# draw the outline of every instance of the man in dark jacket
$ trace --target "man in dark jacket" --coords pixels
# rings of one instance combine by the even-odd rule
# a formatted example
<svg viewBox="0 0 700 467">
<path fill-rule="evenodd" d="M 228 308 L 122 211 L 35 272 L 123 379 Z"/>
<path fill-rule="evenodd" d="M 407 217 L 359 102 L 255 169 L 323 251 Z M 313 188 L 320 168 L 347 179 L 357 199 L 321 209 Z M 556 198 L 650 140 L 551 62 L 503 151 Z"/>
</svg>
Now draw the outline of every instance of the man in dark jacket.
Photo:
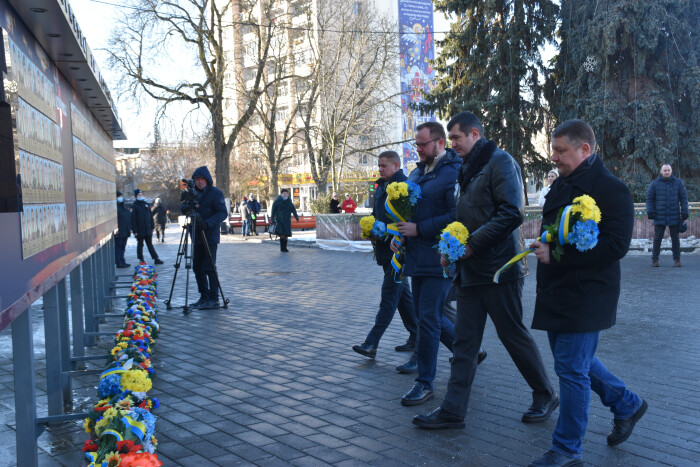
<svg viewBox="0 0 700 467">
<path fill-rule="evenodd" d="M 560 209 L 571 204 L 574 198 L 586 194 L 594 199 L 602 214 L 597 245 L 590 250 L 581 252 L 571 245 L 564 245 L 560 260 L 555 260 L 549 244 L 536 242 L 531 245 L 539 261 L 537 268 L 537 295 L 532 327 L 547 331 L 556 371 L 560 381 L 561 408 L 559 418 L 552 439 L 552 448 L 531 466 L 566 466 L 581 465 L 582 440 L 587 427 L 591 390 L 599 395 L 603 404 L 614 414 L 613 428 L 607 438 L 608 445 L 614 446 L 626 440 L 647 408 L 647 403 L 632 392 L 595 357 L 600 331 L 614 326 L 620 289 L 621 272 L 619 260 L 627 253 L 632 235 L 634 220 L 634 209 L 631 195 L 625 184 L 610 173 L 595 152 L 596 142 L 592 127 L 580 120 L 569 120 L 558 126 L 552 134 L 552 160 L 556 163 L 560 176 L 553 184 L 543 208 L 542 227 L 556 222 Z"/>
<path fill-rule="evenodd" d="M 409 222 L 399 222 L 397 226 L 406 247 L 404 274 L 412 277 L 413 296 L 418 322 L 417 358 L 418 376 L 411 390 L 402 397 L 401 404 L 407 406 L 420 405 L 433 398 L 433 382 L 436 372 L 437 358 L 440 341 L 451 351 L 454 338 L 454 325 L 442 314 L 451 280 L 444 277 L 436 247 L 442 230 L 454 220 L 455 199 L 454 187 L 461 162 L 454 151 L 445 149 L 446 136 L 442 125 L 436 122 L 426 122 L 417 127 L 415 142 L 420 161 L 407 179 L 420 186 L 421 196 L 416 205 L 414 214 Z M 391 248 L 396 251 L 396 246 L 392 241 Z"/>
<path fill-rule="evenodd" d="M 372 238 L 377 264 L 383 268 L 384 274 L 381 291 L 381 298 L 378 312 L 375 319 L 375 324 L 362 344 L 353 346 L 353 350 L 362 355 L 372 358 L 376 356 L 378 343 L 391 322 L 397 307 L 405 328 L 409 333 L 409 337 L 406 343 L 395 348 L 398 351 L 414 351 L 417 328 L 417 322 L 411 290 L 407 277 L 398 283 L 395 281 L 394 270 L 391 264 L 392 252 L 390 246 L 391 237 Z M 401 162 L 398 154 L 393 151 L 387 151 L 379 154 L 378 163 L 380 177 L 377 181 L 372 215 L 378 220 L 388 224 L 394 222 L 387 216 L 385 206 L 387 195 L 386 186 L 393 182 L 402 182 L 408 180 L 400 167 Z M 412 363 L 412 369 L 416 364 Z"/>
<path fill-rule="evenodd" d="M 652 267 L 659 267 L 660 246 L 667 226 L 668 226 L 672 244 L 672 253 L 674 261 L 674 267 L 681 267 L 680 254 L 679 225 L 683 221 L 689 218 L 687 193 L 682 181 L 672 174 L 672 167 L 668 164 L 664 164 L 661 168 L 659 177 L 652 182 L 647 190 L 646 200 L 647 218 L 654 220 L 655 231 L 652 254 Z"/>
<path fill-rule="evenodd" d="M 330 213 L 341 213 L 340 202 L 338 199 L 338 195 L 334 192 L 332 195 L 332 198 L 330 202 Z"/>
<path fill-rule="evenodd" d="M 154 205 L 151 209 L 152 214 L 155 228 L 157 240 L 164 242 L 164 238 L 165 228 L 167 222 L 166 209 L 162 204 L 160 198 L 156 198 L 154 201 Z"/>
<path fill-rule="evenodd" d="M 203 166 L 196 169 L 192 176 L 195 183 L 195 192 L 197 196 L 197 202 L 193 214 L 196 227 L 193 233 L 193 269 L 201 299 L 189 306 L 198 309 L 216 309 L 220 307 L 219 298 L 219 287 L 215 265 L 217 248 L 220 241 L 220 225 L 226 219 L 227 211 L 223 194 L 219 189 L 213 186 L 213 180 L 207 167 Z"/>
<path fill-rule="evenodd" d="M 421 427 L 430 429 L 463 428 L 472 384 L 477 369 L 479 348 L 482 340 L 487 316 L 491 318 L 500 339 L 520 372 L 532 390 L 533 402 L 521 419 L 527 423 L 545 421 L 558 404 L 558 399 L 548 378 L 537 346 L 522 322 L 522 289 L 525 272 L 519 264 L 503 274 L 499 283 L 493 283 L 494 273 L 523 247 L 519 227 L 522 223 L 523 189 L 519 166 L 511 156 L 483 137 L 483 126 L 472 112 L 462 112 L 452 118 L 447 126 L 453 147 L 464 161 L 459 174 L 460 193 L 455 216 L 469 231 L 465 255 L 458 261 L 455 282 L 457 289 L 457 319 L 455 331 L 454 356 L 446 396 L 441 406 L 429 414 L 416 416 L 412 422 Z M 441 259 L 443 265 L 447 267 L 447 261 Z"/>
<path fill-rule="evenodd" d="M 152 244 L 152 237 L 154 225 L 150 207 L 146 202 L 143 192 L 139 189 L 135 189 L 134 193 L 136 200 L 132 207 L 131 218 L 131 228 L 137 240 L 137 255 L 140 262 L 145 262 L 143 254 L 143 249 L 144 241 L 147 246 L 149 252 L 155 264 L 163 264 L 154 248 Z"/>
<path fill-rule="evenodd" d="M 260 203 L 256 199 L 255 195 L 251 193 L 248 199 L 247 205 L 250 212 L 251 219 L 250 224 L 250 230 L 251 234 L 259 235 L 256 230 L 256 226 L 257 218 L 260 212 L 261 208 Z"/>
<path fill-rule="evenodd" d="M 125 262 L 124 254 L 127 241 L 130 235 L 130 222 L 131 214 L 128 208 L 124 204 L 124 199 L 121 192 L 117 191 L 117 206 L 118 228 L 115 238 L 115 252 L 116 268 L 126 268 L 131 266 Z"/>
</svg>

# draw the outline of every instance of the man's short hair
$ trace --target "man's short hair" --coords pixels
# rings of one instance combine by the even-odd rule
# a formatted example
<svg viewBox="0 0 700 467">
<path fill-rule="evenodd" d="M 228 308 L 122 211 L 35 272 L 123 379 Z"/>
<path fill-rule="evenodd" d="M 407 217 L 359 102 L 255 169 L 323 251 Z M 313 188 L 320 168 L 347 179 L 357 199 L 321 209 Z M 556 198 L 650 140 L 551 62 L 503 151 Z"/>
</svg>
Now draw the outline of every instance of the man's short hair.
<svg viewBox="0 0 700 467">
<path fill-rule="evenodd" d="M 571 143 L 577 146 L 579 146 L 585 142 L 589 144 L 591 148 L 591 153 L 596 152 L 596 140 L 592 127 L 582 120 L 576 119 L 572 119 L 564 122 L 555 128 L 552 134 L 552 139 L 566 136 Z"/>
<path fill-rule="evenodd" d="M 280 193 L 289 193 L 289 189 L 285 188 L 283 188 Z"/>
<path fill-rule="evenodd" d="M 432 139 L 441 139 L 446 140 L 446 134 L 444 128 L 440 123 L 436 122 L 425 122 L 417 126 L 416 132 L 418 132 L 425 128 L 429 129 L 430 135 Z"/>
<path fill-rule="evenodd" d="M 390 161 L 395 164 L 401 165 L 401 160 L 399 154 L 394 151 L 385 151 L 379 154 L 379 159 L 384 158 Z"/>
<path fill-rule="evenodd" d="M 484 135 L 484 131 L 483 126 L 479 119 L 470 111 L 464 111 L 457 114 L 451 118 L 447 125 L 447 130 L 450 131 L 455 124 L 459 124 L 459 128 L 466 136 L 472 128 L 476 128 L 479 132 L 479 135 L 483 137 Z"/>
</svg>

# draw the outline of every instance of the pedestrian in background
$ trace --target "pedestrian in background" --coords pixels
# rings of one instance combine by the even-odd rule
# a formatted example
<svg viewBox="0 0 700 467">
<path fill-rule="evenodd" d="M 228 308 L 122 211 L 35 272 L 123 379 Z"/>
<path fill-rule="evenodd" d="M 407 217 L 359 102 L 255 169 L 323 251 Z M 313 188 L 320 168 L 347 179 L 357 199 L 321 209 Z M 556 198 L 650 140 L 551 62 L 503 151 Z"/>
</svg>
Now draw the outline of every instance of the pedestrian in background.
<svg viewBox="0 0 700 467">
<path fill-rule="evenodd" d="M 357 208 L 357 205 L 351 197 L 349 193 L 345 193 L 345 198 L 342 204 L 342 211 L 345 213 L 354 213 L 356 208 Z"/>
<path fill-rule="evenodd" d="M 296 209 L 289 196 L 289 189 L 283 188 L 279 196 L 275 200 L 272 205 L 270 218 L 275 224 L 275 234 L 279 236 L 280 240 L 280 252 L 288 252 L 287 245 L 288 237 L 292 236 L 291 223 L 292 214 L 298 222 L 299 218 Z"/>
<path fill-rule="evenodd" d="M 239 206 L 239 211 L 241 216 L 242 224 L 242 236 L 244 237 L 249 235 L 250 226 L 251 222 L 251 214 L 250 210 L 248 206 L 248 199 L 244 196 Z"/>
<path fill-rule="evenodd" d="M 652 267 L 659 267 L 660 246 L 667 226 L 671 240 L 674 267 L 681 267 L 680 254 L 679 225 L 689 217 L 687 192 L 682 181 L 672 174 L 672 167 L 668 164 L 663 164 L 659 175 L 649 186 L 646 197 L 646 203 L 647 217 L 655 222 L 654 236 L 652 254 Z"/>
<path fill-rule="evenodd" d="M 135 189 L 134 193 L 136 200 L 132 208 L 131 217 L 131 228 L 137 240 L 137 255 L 140 262 L 145 262 L 143 254 L 143 247 L 145 243 L 152 258 L 155 264 L 163 264 L 163 261 L 160 260 L 156 251 L 152 244 L 152 238 L 154 227 L 153 217 L 149 206 L 146 202 L 143 192 L 139 189 Z"/>
<path fill-rule="evenodd" d="M 255 195 L 251 193 L 248 200 L 247 205 L 248 209 L 250 213 L 251 220 L 250 225 L 250 234 L 258 235 L 256 228 L 257 217 L 260 212 L 261 208 L 260 203 L 256 200 Z"/>
<path fill-rule="evenodd" d="M 338 199 L 338 195 L 335 191 L 332 195 L 332 198 L 330 202 L 330 213 L 341 213 L 340 202 Z"/>
<path fill-rule="evenodd" d="M 160 198 L 156 198 L 153 207 L 151 208 L 155 229 L 157 240 L 164 242 L 165 227 L 167 222 L 166 208 L 162 204 Z"/>
<path fill-rule="evenodd" d="M 130 229 L 131 214 L 128 208 L 124 204 L 124 199 L 121 192 L 117 191 L 117 207 L 118 229 L 115 238 L 115 252 L 116 268 L 126 268 L 131 266 L 125 262 L 124 254 L 128 238 L 130 237 Z"/>
<path fill-rule="evenodd" d="M 546 196 L 551 189 L 552 185 L 558 177 L 558 173 L 556 169 L 548 171 L 547 180 L 547 186 L 542 189 L 539 196 L 539 205 L 544 206 L 546 200 Z"/>
</svg>

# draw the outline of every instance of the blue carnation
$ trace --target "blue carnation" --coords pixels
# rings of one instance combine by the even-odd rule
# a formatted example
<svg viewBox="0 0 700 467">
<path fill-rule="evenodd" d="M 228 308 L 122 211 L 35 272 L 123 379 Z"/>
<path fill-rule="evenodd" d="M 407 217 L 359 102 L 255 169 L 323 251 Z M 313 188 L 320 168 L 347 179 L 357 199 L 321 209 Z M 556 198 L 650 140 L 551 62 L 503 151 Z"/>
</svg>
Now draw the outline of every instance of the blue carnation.
<svg viewBox="0 0 700 467">
<path fill-rule="evenodd" d="M 112 374 L 101 379 L 98 385 L 98 392 L 101 398 L 103 398 L 117 394 L 121 393 L 121 376 L 118 374 Z"/>
<path fill-rule="evenodd" d="M 375 221 L 372 228 L 370 233 L 372 236 L 379 237 L 383 237 L 386 233 L 387 230 L 386 225 L 383 221 L 376 220 Z"/>
<path fill-rule="evenodd" d="M 415 206 L 417 202 L 421 197 L 421 191 L 420 186 L 410 181 L 406 181 L 407 186 L 409 195 L 409 202 Z"/>
<path fill-rule="evenodd" d="M 139 421 L 146 425 L 146 431 L 144 439 L 150 439 L 153 434 L 154 434 L 155 430 L 156 417 L 149 411 L 145 409 L 138 408 L 134 408 L 130 410 L 129 415 Z"/>
<path fill-rule="evenodd" d="M 438 250 L 450 263 L 456 262 L 465 252 L 465 246 L 460 243 L 458 239 L 447 232 L 442 232 L 441 239 L 438 244 Z"/>
<path fill-rule="evenodd" d="M 569 233 L 567 238 L 568 242 L 574 245 L 578 251 L 584 252 L 593 248 L 597 245 L 599 233 L 598 225 L 592 220 L 588 220 L 584 221 L 580 221 L 575 224 Z"/>
</svg>

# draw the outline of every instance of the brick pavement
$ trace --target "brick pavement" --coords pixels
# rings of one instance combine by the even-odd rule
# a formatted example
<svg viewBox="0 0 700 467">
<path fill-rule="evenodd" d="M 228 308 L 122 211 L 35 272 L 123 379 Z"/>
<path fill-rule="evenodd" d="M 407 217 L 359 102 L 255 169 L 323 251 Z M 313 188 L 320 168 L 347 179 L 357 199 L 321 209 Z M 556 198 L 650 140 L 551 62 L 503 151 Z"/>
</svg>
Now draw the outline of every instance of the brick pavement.
<svg viewBox="0 0 700 467">
<path fill-rule="evenodd" d="M 436 382 L 436 399 L 420 407 L 402 408 L 399 397 L 412 386 L 413 376 L 396 374 L 394 368 L 409 356 L 392 350 L 407 337 L 398 317 L 383 337 L 376 361 L 355 354 L 350 347 L 362 341 L 371 326 L 378 303 L 380 271 L 370 255 L 294 247 L 289 254 L 281 255 L 276 244 L 233 242 L 219 246 L 219 267 L 226 294 L 232 298 L 230 310 L 196 311 L 186 318 L 178 309 L 160 312 L 162 332 L 153 357 L 157 374 L 152 393 L 162 401 L 156 433 L 164 466 L 253 465 L 525 465 L 548 448 L 556 417 L 540 425 L 523 425 L 519 417 L 530 402 L 529 390 L 497 338 L 491 322 L 487 324 L 484 343 L 489 355 L 476 374 L 465 430 L 429 432 L 412 427 L 411 416 L 434 409 L 442 399 L 449 374 L 448 352 L 441 347 Z M 604 442 L 610 426 L 610 413 L 593 397 L 589 427 L 584 443 L 584 461 L 591 465 L 697 465 L 700 461 L 700 406 L 697 383 L 700 379 L 700 316 L 698 312 L 700 255 L 684 255 L 684 269 L 670 269 L 670 258 L 658 269 L 651 269 L 648 256 L 632 256 L 623 260 L 623 287 L 617 326 L 601 334 L 598 357 L 651 404 L 631 439 L 614 449 Z M 83 435 L 77 421 L 49 429 L 41 438 L 41 465 L 80 465 Z M 0 398 L 0 440 L 8 447 L 0 456 L 0 466 L 15 464 L 11 364 L 4 345 L 0 345 L 0 383 L 3 388 Z M 95 401 L 95 374 L 73 381 L 79 411 Z M 524 292 L 525 322 L 530 324 L 534 302 L 534 277 L 528 277 Z M 159 297 L 165 299 L 169 290 L 172 266 L 159 266 Z M 534 331 L 551 378 L 556 383 L 545 333 Z M 174 235 L 168 235 L 169 243 L 156 245 L 161 257 L 171 264 L 176 251 Z M 184 278 L 179 278 L 174 303 L 182 303 Z M 41 346 L 37 345 L 37 371 L 42 374 Z M 40 382 L 37 394 L 45 407 L 44 388 Z M 9 341 L 9 329 L 0 333 L 0 343 Z M 128 246 L 126 258 L 134 258 L 132 245 Z M 109 349 L 110 340 L 102 340 L 101 349 Z M 192 278 L 192 300 L 198 299 Z M 34 320 L 40 333 L 40 313 Z"/>
</svg>

